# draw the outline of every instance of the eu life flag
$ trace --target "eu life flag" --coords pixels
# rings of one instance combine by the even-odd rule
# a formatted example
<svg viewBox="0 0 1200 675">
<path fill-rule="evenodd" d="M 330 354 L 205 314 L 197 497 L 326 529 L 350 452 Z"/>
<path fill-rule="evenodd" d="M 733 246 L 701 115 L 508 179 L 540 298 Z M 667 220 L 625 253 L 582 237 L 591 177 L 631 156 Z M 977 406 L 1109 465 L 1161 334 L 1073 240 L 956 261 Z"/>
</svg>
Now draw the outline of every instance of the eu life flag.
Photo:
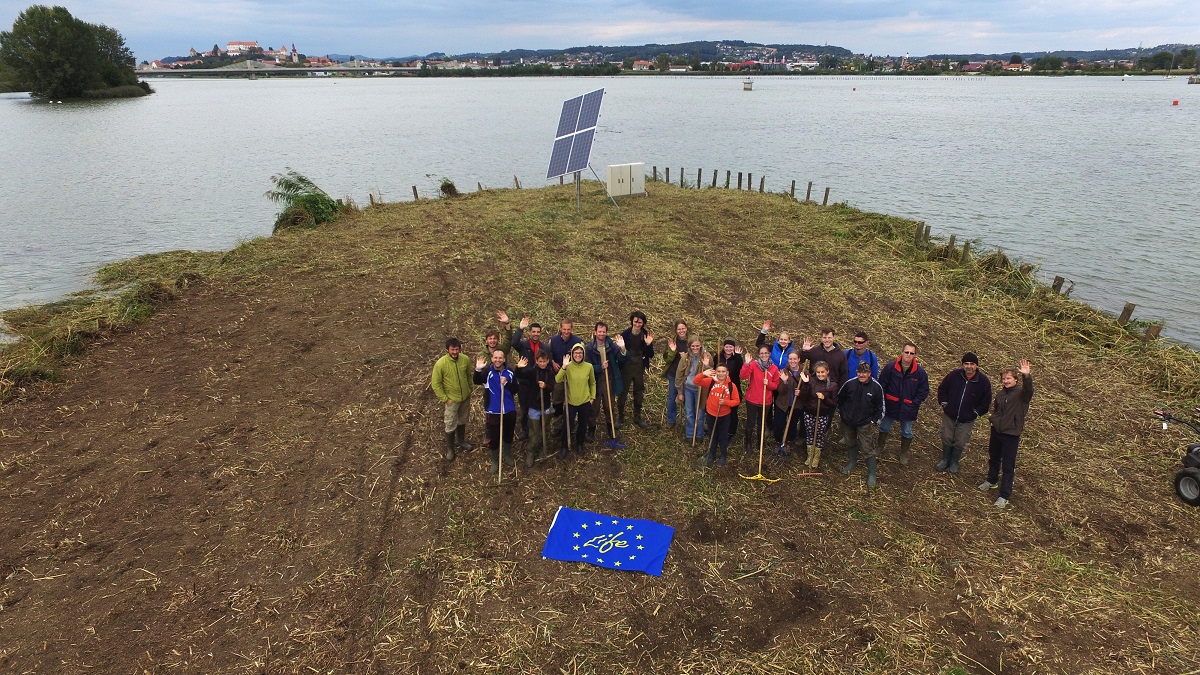
<svg viewBox="0 0 1200 675">
<path fill-rule="evenodd" d="M 550 528 L 542 553 L 543 558 L 587 563 L 616 570 L 641 571 L 654 576 L 661 576 L 664 562 L 673 538 L 674 528 L 650 520 L 624 519 L 560 506 Z"/>
</svg>

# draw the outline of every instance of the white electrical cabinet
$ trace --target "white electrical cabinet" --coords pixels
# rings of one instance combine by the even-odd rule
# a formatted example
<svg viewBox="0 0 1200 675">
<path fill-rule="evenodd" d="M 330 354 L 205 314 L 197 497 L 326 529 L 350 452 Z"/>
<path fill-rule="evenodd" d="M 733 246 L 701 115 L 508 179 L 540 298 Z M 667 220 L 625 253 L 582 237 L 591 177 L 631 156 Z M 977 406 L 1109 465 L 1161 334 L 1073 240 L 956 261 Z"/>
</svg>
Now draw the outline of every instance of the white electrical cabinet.
<svg viewBox="0 0 1200 675">
<path fill-rule="evenodd" d="M 645 194 L 645 178 L 644 163 L 633 163 L 629 164 L 608 165 L 608 183 L 607 187 L 609 195 L 613 196 L 640 195 Z"/>
</svg>

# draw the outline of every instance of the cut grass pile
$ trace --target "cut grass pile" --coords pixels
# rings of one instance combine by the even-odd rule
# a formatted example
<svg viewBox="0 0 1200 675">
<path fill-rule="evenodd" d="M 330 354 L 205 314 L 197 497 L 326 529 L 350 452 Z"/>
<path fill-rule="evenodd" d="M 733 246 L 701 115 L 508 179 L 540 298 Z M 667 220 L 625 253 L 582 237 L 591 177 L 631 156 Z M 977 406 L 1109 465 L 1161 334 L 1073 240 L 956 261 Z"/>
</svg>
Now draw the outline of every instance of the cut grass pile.
<svg viewBox="0 0 1200 675">
<path fill-rule="evenodd" d="M 53 603 L 10 602 L 0 619 L 9 643 L 0 665 L 89 664 L 87 645 L 66 639 L 88 625 L 129 642 L 107 665 L 212 671 L 635 672 L 1183 672 L 1196 661 L 1187 636 L 1196 632 L 1198 515 L 1175 500 L 1169 484 L 1182 434 L 1156 432 L 1149 409 L 1192 405 L 1200 394 L 1197 354 L 1165 342 L 1145 343 L 1103 314 L 1051 292 L 994 253 L 961 264 L 911 242 L 913 222 L 835 205 L 798 204 L 781 195 L 650 185 L 651 196 L 622 201 L 620 214 L 587 182 L 582 215 L 576 213 L 573 188 L 491 191 L 442 200 L 371 207 L 322 227 L 250 242 L 224 254 L 168 253 L 105 267 L 100 280 L 107 294 L 4 315 L 23 340 L 4 352 L 8 390 L 0 472 L 10 495 L 69 477 L 60 502 L 42 503 L 37 514 L 14 504 L 9 534 L 19 548 L 0 561 L 8 598 L 71 596 L 90 609 L 132 582 L 119 575 L 92 590 L 78 590 L 86 539 L 149 571 L 121 599 L 143 620 L 169 627 L 152 636 L 123 632 L 122 614 L 55 617 Z M 715 472 L 695 468 L 691 447 L 667 428 L 625 432 L 626 450 L 511 472 L 497 489 L 478 452 L 441 462 L 440 408 L 428 390 L 428 373 L 447 335 L 458 335 L 473 355 L 497 308 L 552 326 L 565 316 L 585 335 L 599 318 L 618 331 L 633 308 L 645 311 L 661 346 L 675 318 L 686 319 L 711 351 L 726 337 L 752 342 L 763 319 L 801 339 L 830 324 L 843 338 L 865 329 L 882 359 L 914 341 L 933 386 L 971 350 L 991 376 L 1025 356 L 1032 361 L 1037 392 L 1022 445 L 1013 504 L 1001 512 L 979 491 L 987 423 L 978 424 L 959 480 L 932 473 L 939 451 L 936 402 L 924 405 L 910 467 L 896 465 L 894 437 L 874 491 L 837 471 L 845 451 L 828 447 L 825 478 L 800 479 L 796 464 L 765 467 L 780 483 L 751 483 L 736 476 L 758 469 L 735 440 L 732 466 Z M 541 543 L 558 504 L 672 524 L 677 535 L 661 579 L 539 559 Z M 139 374 L 115 391 L 90 389 L 86 379 L 122 365 Z M 647 417 L 656 422 L 664 405 L 658 358 L 647 392 Z M 147 533 L 185 523 L 199 554 Z M 185 500 L 186 482 L 159 476 L 159 462 L 207 487 L 200 497 Z M 86 449 L 94 443 L 110 454 L 95 468 Z M 173 349 L 176 365 L 166 374 L 158 356 Z M 110 528 L 97 527 L 114 500 Z M 81 351 L 99 336 L 99 354 Z M 37 382 L 53 371 L 63 384 Z"/>
</svg>

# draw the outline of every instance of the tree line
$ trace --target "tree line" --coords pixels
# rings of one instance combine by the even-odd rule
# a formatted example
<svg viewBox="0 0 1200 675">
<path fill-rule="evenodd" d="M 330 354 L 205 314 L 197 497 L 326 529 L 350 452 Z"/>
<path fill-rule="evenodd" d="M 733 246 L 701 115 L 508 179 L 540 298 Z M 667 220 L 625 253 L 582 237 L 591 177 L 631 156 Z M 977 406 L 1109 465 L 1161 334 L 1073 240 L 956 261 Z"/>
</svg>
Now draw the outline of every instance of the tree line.
<svg viewBox="0 0 1200 675">
<path fill-rule="evenodd" d="M 149 86 L 139 82 L 134 72 L 135 60 L 119 31 L 102 24 L 91 24 L 76 18 L 64 7 L 35 5 L 20 12 L 10 31 L 0 32 L 0 78 L 8 70 L 14 85 L 28 89 L 33 97 L 53 99 L 141 95 L 150 92 Z"/>
</svg>

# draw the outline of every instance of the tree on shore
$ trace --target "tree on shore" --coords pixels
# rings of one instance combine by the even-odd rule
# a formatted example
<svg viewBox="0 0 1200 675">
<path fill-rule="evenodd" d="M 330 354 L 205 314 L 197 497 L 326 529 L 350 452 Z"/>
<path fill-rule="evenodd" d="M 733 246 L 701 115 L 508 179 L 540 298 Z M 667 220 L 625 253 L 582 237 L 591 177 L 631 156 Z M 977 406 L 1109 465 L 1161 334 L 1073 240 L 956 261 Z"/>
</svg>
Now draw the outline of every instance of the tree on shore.
<svg viewBox="0 0 1200 675">
<path fill-rule="evenodd" d="M 32 95 L 41 98 L 80 98 L 87 92 L 138 84 L 134 70 L 135 60 L 119 32 L 105 25 L 87 23 L 72 16 L 65 7 L 34 5 L 21 12 L 15 21 L 11 31 L 0 32 L 0 56 L 16 73 L 19 80 L 29 87 Z"/>
</svg>

